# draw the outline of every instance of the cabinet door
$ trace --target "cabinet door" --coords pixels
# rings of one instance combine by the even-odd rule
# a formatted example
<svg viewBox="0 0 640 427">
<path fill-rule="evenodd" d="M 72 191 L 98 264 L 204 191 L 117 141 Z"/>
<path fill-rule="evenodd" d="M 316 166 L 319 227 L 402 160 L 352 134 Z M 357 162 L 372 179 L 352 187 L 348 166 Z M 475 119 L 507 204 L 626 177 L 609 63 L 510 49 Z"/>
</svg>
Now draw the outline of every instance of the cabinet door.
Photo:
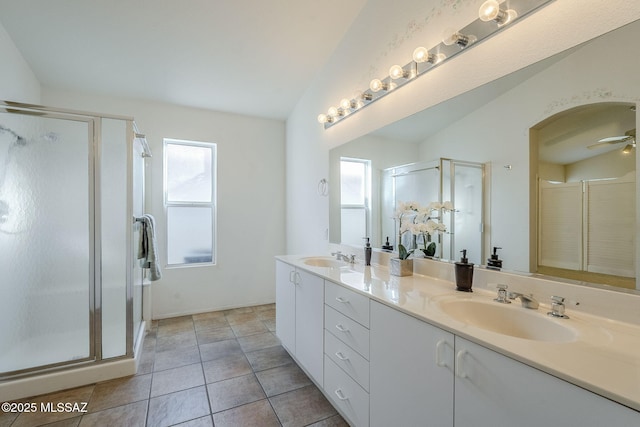
<svg viewBox="0 0 640 427">
<path fill-rule="evenodd" d="M 294 354 L 295 350 L 295 290 L 294 278 L 295 268 L 281 261 L 276 261 L 276 333 L 282 344 L 290 353 Z"/>
<path fill-rule="evenodd" d="M 454 335 L 379 303 L 371 301 L 370 356 L 370 426 L 453 426 L 453 402 L 454 396 L 453 383 Z"/>
<path fill-rule="evenodd" d="M 520 427 L 561 426 L 569 427 L 580 426 L 640 426 L 640 413 L 623 406 L 543 372 L 456 336 L 455 421 L 455 427 L 477 426 L 510 427 L 516 425 Z M 563 351 L 560 347 L 556 351 Z"/>
<path fill-rule="evenodd" d="M 323 379 L 323 346 L 324 328 L 323 324 L 324 300 L 324 280 L 317 276 L 298 270 L 296 274 L 298 275 L 295 300 L 296 307 L 295 354 L 298 360 L 318 384 L 322 385 Z"/>
</svg>

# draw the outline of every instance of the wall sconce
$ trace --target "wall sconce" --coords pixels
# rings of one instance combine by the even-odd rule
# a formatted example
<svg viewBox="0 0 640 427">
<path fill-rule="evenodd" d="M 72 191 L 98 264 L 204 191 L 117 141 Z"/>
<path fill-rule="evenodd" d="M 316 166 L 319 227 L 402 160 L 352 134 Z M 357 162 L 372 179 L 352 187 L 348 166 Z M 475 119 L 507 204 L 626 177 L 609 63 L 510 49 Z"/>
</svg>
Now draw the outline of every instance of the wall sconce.
<svg viewBox="0 0 640 427">
<path fill-rule="evenodd" d="M 482 3 L 478 12 L 478 18 L 460 30 L 449 29 L 444 32 L 442 42 L 430 49 L 423 47 L 416 48 L 413 53 L 412 61 L 403 66 L 395 65 L 390 68 L 388 78 L 371 80 L 368 90 L 355 95 L 351 99 L 345 98 L 340 101 L 340 108 L 333 107 L 329 109 L 328 114 L 320 114 L 317 119 L 326 129 L 352 115 L 396 89 L 410 82 L 434 68 L 434 67 L 471 48 L 501 31 L 510 24 L 525 17 L 554 0 L 507 0 L 501 4 L 509 3 L 509 8 L 500 8 L 501 2 L 494 0 L 487 0 Z M 498 25 L 486 25 L 493 22 Z"/>
</svg>

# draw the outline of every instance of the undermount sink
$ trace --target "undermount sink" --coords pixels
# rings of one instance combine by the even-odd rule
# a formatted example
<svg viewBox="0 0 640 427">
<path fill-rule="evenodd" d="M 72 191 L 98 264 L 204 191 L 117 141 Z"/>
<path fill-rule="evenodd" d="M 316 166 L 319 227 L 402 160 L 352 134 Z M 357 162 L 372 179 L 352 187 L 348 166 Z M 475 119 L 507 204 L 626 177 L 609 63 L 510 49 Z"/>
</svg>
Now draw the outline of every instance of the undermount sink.
<svg viewBox="0 0 640 427">
<path fill-rule="evenodd" d="M 545 315 L 543 311 L 526 309 L 515 303 L 507 305 L 491 301 L 484 301 L 472 299 L 447 299 L 439 302 L 438 305 L 442 311 L 459 321 L 490 331 L 518 338 L 531 340 L 553 342 L 569 342 L 577 339 L 577 334 L 570 326 L 561 324 L 564 320 L 554 319 Z"/>
<path fill-rule="evenodd" d="M 303 258 L 302 260 L 304 264 L 315 267 L 319 267 L 338 268 L 348 266 L 348 263 L 331 257 L 323 256 L 316 257 L 311 257 Z"/>
</svg>

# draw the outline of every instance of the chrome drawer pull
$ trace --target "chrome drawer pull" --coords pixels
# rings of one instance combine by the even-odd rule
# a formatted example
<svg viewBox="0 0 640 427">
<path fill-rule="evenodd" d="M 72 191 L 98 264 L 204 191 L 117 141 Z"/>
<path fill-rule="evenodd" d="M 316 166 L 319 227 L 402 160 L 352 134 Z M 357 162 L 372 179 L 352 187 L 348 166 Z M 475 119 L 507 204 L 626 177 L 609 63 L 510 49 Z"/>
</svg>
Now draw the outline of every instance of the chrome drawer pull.
<svg viewBox="0 0 640 427">
<path fill-rule="evenodd" d="M 335 353 L 335 354 L 338 359 L 342 361 L 346 361 L 349 360 L 349 357 L 345 356 L 344 355 L 342 352 L 339 351 Z"/>
<path fill-rule="evenodd" d="M 335 324 L 336 329 L 340 331 L 341 332 L 345 333 L 349 331 L 349 329 L 341 324 L 337 324 L 336 326 Z"/>
<path fill-rule="evenodd" d="M 341 389 L 336 389 L 334 393 L 335 393 L 338 398 L 338 399 L 343 401 L 348 400 L 348 397 L 345 396 Z"/>
<path fill-rule="evenodd" d="M 339 302 L 345 304 L 343 303 L 348 303 L 349 301 L 349 300 L 342 297 L 338 297 L 334 298 Z"/>
</svg>

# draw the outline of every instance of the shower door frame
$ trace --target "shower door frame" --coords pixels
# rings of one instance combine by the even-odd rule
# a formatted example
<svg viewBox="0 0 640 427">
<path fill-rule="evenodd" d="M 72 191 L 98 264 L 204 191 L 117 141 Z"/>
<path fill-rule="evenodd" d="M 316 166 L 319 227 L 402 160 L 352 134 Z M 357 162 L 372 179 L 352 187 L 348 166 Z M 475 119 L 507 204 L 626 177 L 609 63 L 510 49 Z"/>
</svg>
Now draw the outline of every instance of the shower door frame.
<svg viewBox="0 0 640 427">
<path fill-rule="evenodd" d="M 134 122 L 132 117 L 94 113 L 76 110 L 55 108 L 37 105 L 6 101 L 0 101 L 0 112 L 74 121 L 88 123 L 88 157 L 87 162 L 89 198 L 88 214 L 89 230 L 89 305 L 89 354 L 86 358 L 70 360 L 4 372 L 0 372 L 0 382 L 57 371 L 130 358 L 134 356 L 133 305 L 133 282 L 132 271 L 133 267 L 132 226 L 126 228 L 126 242 L 125 329 L 125 354 L 106 359 L 102 359 L 102 257 L 101 186 L 102 118 L 126 121 L 127 194 L 126 199 L 127 224 L 131 224 L 130 220 L 133 216 L 132 186 L 133 182 L 133 156 Z"/>
</svg>

